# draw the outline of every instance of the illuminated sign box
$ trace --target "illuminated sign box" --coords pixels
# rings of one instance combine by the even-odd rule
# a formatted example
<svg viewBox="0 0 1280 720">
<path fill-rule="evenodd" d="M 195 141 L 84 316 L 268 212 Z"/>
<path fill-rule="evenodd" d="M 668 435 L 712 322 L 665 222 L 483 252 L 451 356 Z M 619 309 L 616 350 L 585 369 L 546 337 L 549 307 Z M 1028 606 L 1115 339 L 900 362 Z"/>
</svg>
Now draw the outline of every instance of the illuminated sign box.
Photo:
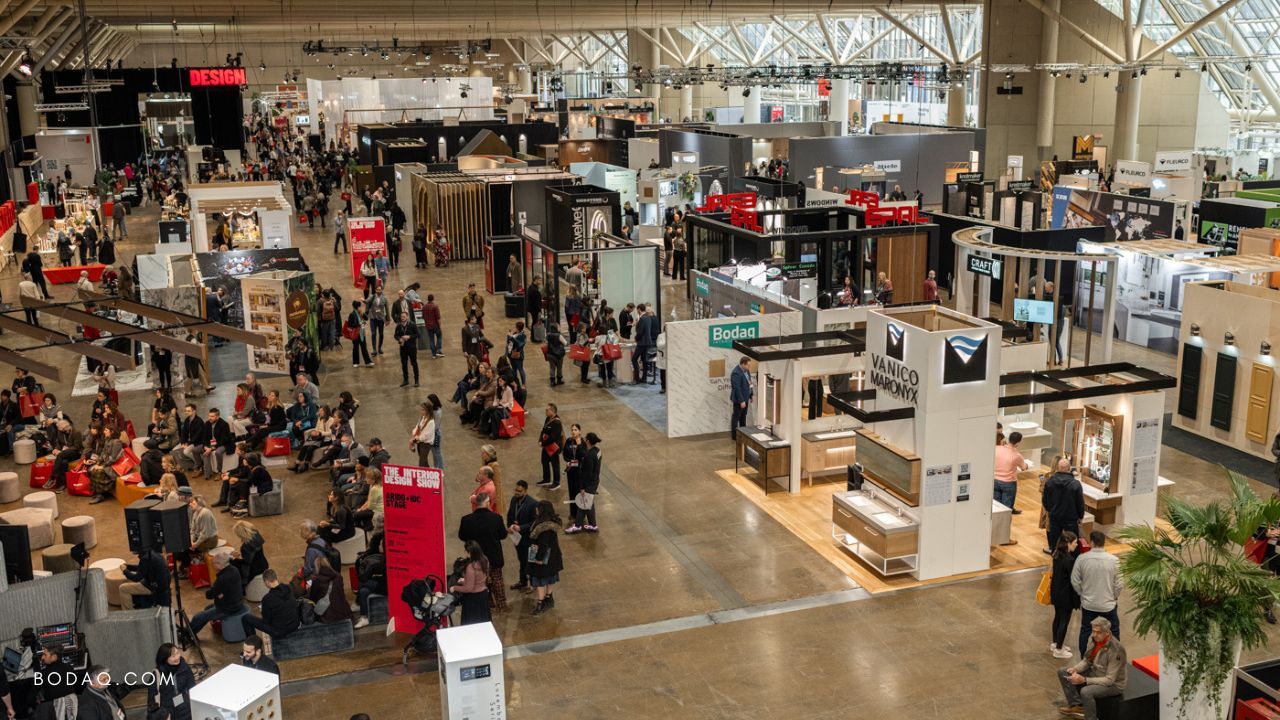
<svg viewBox="0 0 1280 720">
<path fill-rule="evenodd" d="M 191 87 L 237 87 L 247 84 L 246 77 L 246 72 L 244 68 L 190 68 L 189 73 L 189 83 Z"/>
</svg>

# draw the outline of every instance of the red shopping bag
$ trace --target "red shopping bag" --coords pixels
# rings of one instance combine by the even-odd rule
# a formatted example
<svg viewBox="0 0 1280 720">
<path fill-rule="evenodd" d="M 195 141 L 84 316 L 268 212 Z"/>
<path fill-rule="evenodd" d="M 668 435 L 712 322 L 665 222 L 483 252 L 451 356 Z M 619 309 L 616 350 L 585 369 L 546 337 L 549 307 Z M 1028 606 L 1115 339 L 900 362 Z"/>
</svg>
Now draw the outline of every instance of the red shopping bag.
<svg viewBox="0 0 1280 720">
<path fill-rule="evenodd" d="M 201 588 L 210 587 L 211 583 L 207 564 L 204 563 L 201 557 L 201 562 L 192 562 L 188 567 L 188 577 L 194 588 Z"/>
<path fill-rule="evenodd" d="M 20 396 L 20 412 L 22 417 L 38 417 L 45 394 L 42 392 L 33 392 Z"/>
<path fill-rule="evenodd" d="M 43 458 L 37 460 L 31 467 L 30 473 L 29 486 L 32 488 L 42 488 L 44 484 L 51 479 L 54 462 L 52 459 Z"/>
<path fill-rule="evenodd" d="M 602 346 L 601 355 L 606 362 L 615 361 L 621 358 L 622 354 L 620 345 L 607 343 Z"/>
<path fill-rule="evenodd" d="M 574 344 L 569 347 L 569 356 L 572 361 L 589 362 L 592 357 L 592 351 L 588 346 L 584 345 Z"/>
<path fill-rule="evenodd" d="M 263 454 L 268 457 L 283 456 L 291 455 L 291 442 L 289 437 L 273 437 L 269 436 L 266 440 L 265 446 Z"/>
<path fill-rule="evenodd" d="M 118 476 L 126 475 L 141 462 L 131 449 L 125 449 L 119 459 L 112 464 L 112 468 Z"/>
<path fill-rule="evenodd" d="M 91 480 L 87 471 L 69 471 L 67 474 L 67 490 L 70 495 L 79 496 L 93 496 Z"/>
<path fill-rule="evenodd" d="M 120 481 L 126 484 L 139 485 L 143 482 L 139 472 L 134 472 L 129 474 L 117 477 Z"/>
<path fill-rule="evenodd" d="M 508 416 L 500 421 L 499 437 L 504 438 L 513 438 L 520 434 L 521 429 L 517 420 Z"/>
<path fill-rule="evenodd" d="M 1261 564 L 1265 558 L 1265 552 L 1267 544 L 1267 539 L 1251 538 L 1244 544 L 1244 556 L 1256 564 Z"/>
<path fill-rule="evenodd" d="M 308 216 L 305 212 L 298 215 L 298 221 L 300 225 L 308 223 Z"/>
<path fill-rule="evenodd" d="M 137 435 L 133 424 L 131 420 L 126 420 L 125 426 L 125 430 L 126 434 L 130 441 L 136 439 Z"/>
<path fill-rule="evenodd" d="M 525 409 L 517 402 L 513 401 L 513 406 L 508 416 L 516 421 L 522 431 L 525 426 Z"/>
</svg>

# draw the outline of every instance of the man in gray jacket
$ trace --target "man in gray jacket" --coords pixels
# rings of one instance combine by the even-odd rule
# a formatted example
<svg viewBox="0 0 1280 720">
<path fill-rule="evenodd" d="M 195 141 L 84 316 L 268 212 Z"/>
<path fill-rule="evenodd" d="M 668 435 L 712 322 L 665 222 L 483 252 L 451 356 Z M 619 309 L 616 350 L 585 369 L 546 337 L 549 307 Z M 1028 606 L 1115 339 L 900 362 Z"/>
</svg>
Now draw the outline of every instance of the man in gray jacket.
<svg viewBox="0 0 1280 720">
<path fill-rule="evenodd" d="M 1089 542 L 1093 549 L 1077 558 L 1072 571 L 1071 580 L 1072 587 L 1079 594 L 1082 616 L 1078 648 L 1085 649 L 1091 622 L 1098 617 L 1109 619 L 1112 636 L 1120 638 L 1120 626 L 1118 612 L 1118 599 L 1121 589 L 1118 573 L 1118 558 L 1104 550 L 1105 536 L 1102 532 L 1095 530 L 1090 533 Z"/>
<path fill-rule="evenodd" d="M 1067 704 L 1060 710 L 1064 715 L 1092 720 L 1098 719 L 1096 703 L 1098 699 L 1118 695 L 1124 691 L 1126 684 L 1127 660 L 1126 651 L 1113 635 L 1111 622 L 1104 617 L 1096 617 L 1086 627 L 1091 629 L 1091 645 L 1087 648 L 1081 644 L 1082 659 L 1074 665 L 1057 671 Z"/>
</svg>

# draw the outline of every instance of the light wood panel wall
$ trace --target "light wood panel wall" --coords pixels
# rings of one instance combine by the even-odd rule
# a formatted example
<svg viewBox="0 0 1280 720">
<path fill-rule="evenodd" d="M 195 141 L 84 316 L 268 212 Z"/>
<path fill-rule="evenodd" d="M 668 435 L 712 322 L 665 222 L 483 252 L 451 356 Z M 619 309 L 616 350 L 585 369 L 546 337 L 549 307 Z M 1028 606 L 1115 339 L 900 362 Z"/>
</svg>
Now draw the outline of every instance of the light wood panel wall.
<svg viewBox="0 0 1280 720">
<path fill-rule="evenodd" d="M 894 285 L 893 299 L 894 303 L 914 302 L 923 300 L 923 283 L 927 271 L 928 251 L 928 233 L 906 233 L 876 236 L 876 272 L 885 272 Z"/>
</svg>

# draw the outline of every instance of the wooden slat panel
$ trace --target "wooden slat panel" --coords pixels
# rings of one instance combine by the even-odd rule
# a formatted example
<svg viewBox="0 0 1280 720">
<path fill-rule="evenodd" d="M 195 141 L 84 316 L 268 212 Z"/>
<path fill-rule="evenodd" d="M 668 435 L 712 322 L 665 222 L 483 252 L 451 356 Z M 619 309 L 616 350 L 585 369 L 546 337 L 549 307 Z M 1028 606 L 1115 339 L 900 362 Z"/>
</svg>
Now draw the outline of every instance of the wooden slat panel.
<svg viewBox="0 0 1280 720">
<path fill-rule="evenodd" d="M 133 356 L 121 353 L 81 340 L 0 314 L 0 328 L 18 333 L 94 359 L 111 364 L 119 369 L 133 369 L 137 367 Z"/>
<path fill-rule="evenodd" d="M 32 297 L 21 296 L 22 306 L 39 309 L 43 313 L 55 316 L 73 323 L 86 325 L 115 334 L 128 333 L 133 339 L 170 350 L 183 355 L 199 355 L 202 351 L 201 345 L 185 341 L 178 338 L 147 330 L 143 328 L 82 311 L 63 305 L 53 305 Z"/>
<path fill-rule="evenodd" d="M 28 371 L 29 372 L 47 378 L 56 382 L 60 382 L 62 378 L 60 368 L 47 364 L 6 348 L 0 348 L 0 361 Z"/>
<path fill-rule="evenodd" d="M 257 347 L 267 347 L 267 339 L 257 333 L 219 323 L 206 322 L 203 318 L 171 311 L 155 306 L 139 303 L 116 297 L 80 291 L 81 297 L 95 302 L 100 305 L 115 307 L 140 316 L 160 321 L 166 324 L 196 324 L 192 331 L 204 332 L 234 341 L 242 342 Z"/>
</svg>

